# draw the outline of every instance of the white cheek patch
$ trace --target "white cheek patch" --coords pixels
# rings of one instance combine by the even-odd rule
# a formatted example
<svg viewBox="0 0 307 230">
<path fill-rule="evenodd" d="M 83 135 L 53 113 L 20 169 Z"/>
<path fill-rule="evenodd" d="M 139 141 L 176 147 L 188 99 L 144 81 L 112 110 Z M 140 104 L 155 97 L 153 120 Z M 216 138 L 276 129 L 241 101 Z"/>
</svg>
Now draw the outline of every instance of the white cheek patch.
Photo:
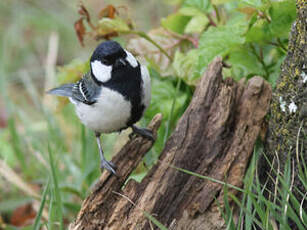
<svg viewBox="0 0 307 230">
<path fill-rule="evenodd" d="M 130 51 L 125 50 L 126 54 L 127 54 L 126 61 L 129 62 L 130 65 L 134 68 L 138 66 L 138 63 L 134 56 L 129 52 Z"/>
<path fill-rule="evenodd" d="M 94 75 L 97 80 L 101 82 L 106 82 L 111 79 L 112 66 L 108 66 L 101 63 L 100 61 L 96 60 L 93 62 L 91 62 L 91 68 Z"/>
</svg>

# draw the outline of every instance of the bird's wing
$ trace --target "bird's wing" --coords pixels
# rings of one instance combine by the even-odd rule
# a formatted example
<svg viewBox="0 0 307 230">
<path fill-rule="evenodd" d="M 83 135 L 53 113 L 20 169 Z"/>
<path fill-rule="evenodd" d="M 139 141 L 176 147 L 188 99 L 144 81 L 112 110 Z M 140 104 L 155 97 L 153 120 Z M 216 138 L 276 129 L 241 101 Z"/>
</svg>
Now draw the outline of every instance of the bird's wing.
<svg viewBox="0 0 307 230">
<path fill-rule="evenodd" d="M 81 80 L 80 80 L 73 86 L 72 91 L 72 99 L 89 105 L 94 104 L 96 101 L 96 99 L 100 91 L 100 87 L 94 82 L 90 75 L 90 73 L 86 73 L 88 74 L 85 74 Z"/>
<path fill-rule="evenodd" d="M 60 96 L 71 97 L 72 95 L 72 90 L 75 84 L 65 84 L 56 88 L 54 88 L 46 92 L 47 94 L 51 94 Z"/>
</svg>

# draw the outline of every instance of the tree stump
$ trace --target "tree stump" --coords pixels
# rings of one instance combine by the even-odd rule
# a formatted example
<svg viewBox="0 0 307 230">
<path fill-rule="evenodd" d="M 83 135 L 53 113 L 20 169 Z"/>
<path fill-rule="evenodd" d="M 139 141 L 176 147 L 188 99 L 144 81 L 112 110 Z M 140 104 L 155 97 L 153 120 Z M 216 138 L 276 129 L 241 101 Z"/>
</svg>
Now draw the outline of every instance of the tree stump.
<svg viewBox="0 0 307 230">
<path fill-rule="evenodd" d="M 243 177 L 256 140 L 258 136 L 265 116 L 268 110 L 271 97 L 271 86 L 259 77 L 253 77 L 246 84 L 242 82 L 236 83 L 231 77 L 223 80 L 222 73 L 223 64 L 221 58 L 216 58 L 208 67 L 196 90 L 189 106 L 179 121 L 160 156 L 159 160 L 140 183 L 130 180 L 124 185 L 132 170 L 136 167 L 153 143 L 140 137 L 136 137 L 129 141 L 117 155 L 112 160 L 118 167 L 118 178 L 105 171 L 92 192 L 83 203 L 75 222 L 70 225 L 70 230 L 119 229 L 131 230 L 144 229 L 158 229 L 147 217 L 148 213 L 169 229 L 195 230 L 202 229 L 225 229 L 224 222 L 220 215 L 215 199 L 219 200 L 220 205 L 223 205 L 223 185 L 199 178 L 183 172 L 173 167 L 181 168 L 217 179 L 241 187 Z M 161 114 L 154 118 L 149 127 L 155 134 L 161 120 Z"/>
</svg>

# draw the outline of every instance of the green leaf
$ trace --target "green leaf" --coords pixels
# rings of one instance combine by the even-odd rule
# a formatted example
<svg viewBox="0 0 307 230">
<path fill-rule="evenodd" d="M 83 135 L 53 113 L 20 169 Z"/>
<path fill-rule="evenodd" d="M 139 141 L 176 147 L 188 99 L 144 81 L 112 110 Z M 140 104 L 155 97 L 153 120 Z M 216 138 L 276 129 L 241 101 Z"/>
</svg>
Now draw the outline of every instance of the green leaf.
<svg viewBox="0 0 307 230">
<path fill-rule="evenodd" d="M 152 81 L 152 99 L 150 107 L 148 109 L 148 113 L 154 115 L 160 111 L 163 115 L 163 119 L 167 120 L 170 115 L 170 105 L 172 104 L 173 98 L 176 92 L 176 89 L 172 82 L 166 79 L 162 80 L 162 79 L 153 78 Z M 184 107 L 184 103 L 187 99 L 187 95 L 184 93 L 179 91 L 177 95 L 176 95 L 177 100 L 175 108 L 175 113 L 176 113 Z"/>
<path fill-rule="evenodd" d="M 234 48 L 229 52 L 229 57 L 228 61 L 232 66 L 232 72 L 234 73 L 234 77 L 237 81 L 238 80 L 249 75 L 253 75 L 251 76 L 258 75 L 262 76 L 266 74 L 265 73 L 261 64 L 256 57 L 249 48 L 250 47 L 242 46 L 238 46 Z"/>
<path fill-rule="evenodd" d="M 164 0 L 165 3 L 171 5 L 176 5 L 180 4 L 185 0 Z"/>
<path fill-rule="evenodd" d="M 290 0 L 273 2 L 269 8 L 268 13 L 266 12 L 264 13 L 269 15 L 270 21 L 265 18 L 259 18 L 251 27 L 246 37 L 248 42 L 256 42 L 262 44 L 266 43 L 277 37 L 280 38 L 288 38 L 292 23 L 295 21 L 296 15 L 296 11 L 295 2 Z"/>
<path fill-rule="evenodd" d="M 246 30 L 247 26 L 245 23 L 241 23 L 237 24 L 231 25 L 228 24 L 224 26 L 214 27 L 210 27 L 210 29 L 202 34 L 200 39 L 199 41 L 199 45 L 201 49 L 207 49 L 210 47 L 214 47 L 215 51 L 216 49 L 218 54 L 219 53 L 226 48 L 227 49 L 239 44 L 243 44 L 245 41 L 245 39 L 243 35 Z"/>
<path fill-rule="evenodd" d="M 188 23 L 185 28 L 184 32 L 187 33 L 201 33 L 205 28 L 208 25 L 209 21 L 207 17 L 208 16 L 202 15 L 204 14 L 201 14 L 194 16 Z"/>
<path fill-rule="evenodd" d="M 180 8 L 178 12 L 182 14 L 183 15 L 190 16 L 192 17 L 198 15 L 205 15 L 204 12 L 203 12 L 198 8 L 194 7 L 190 7 L 188 6 L 189 7 L 184 7 Z"/>
<path fill-rule="evenodd" d="M 246 36 L 247 43 L 248 42 L 255 42 L 261 44 L 263 44 L 272 39 L 273 37 L 270 30 L 269 25 L 266 19 L 262 18 L 260 19 L 258 19 L 251 27 Z"/>
<path fill-rule="evenodd" d="M 219 5 L 224 4 L 235 0 L 211 0 L 211 3 L 214 5 Z"/>
<path fill-rule="evenodd" d="M 246 4 L 257 8 L 261 8 L 263 4 L 262 1 L 263 0 L 242 0 L 241 2 Z"/>
<path fill-rule="evenodd" d="M 230 23 L 223 26 L 215 27 L 211 27 L 201 35 L 199 42 L 199 46 L 201 55 L 200 55 L 197 68 L 197 75 L 201 75 L 207 66 L 216 56 L 220 55 L 222 56 L 226 54 L 233 48 L 244 43 L 246 38 L 242 35 L 247 31 L 247 22 L 241 22 L 236 24 Z"/>
<path fill-rule="evenodd" d="M 296 17 L 296 8 L 295 1 L 289 0 L 285 1 L 272 2 L 272 6 L 269 11 L 270 13 L 271 19 L 270 28 L 272 35 L 272 36 L 282 38 L 288 38 L 292 23 L 295 21 Z"/>
<path fill-rule="evenodd" d="M 114 18 L 113 19 L 104 17 L 98 22 L 98 26 L 99 26 L 97 30 L 98 34 L 103 36 L 104 35 L 116 32 L 128 32 L 130 29 L 126 22 L 122 19 L 118 17 Z"/>
<path fill-rule="evenodd" d="M 39 230 L 40 228 L 40 223 L 43 211 L 45 205 L 46 199 L 48 193 L 49 187 L 50 181 L 49 183 L 49 179 L 48 177 L 47 183 L 44 189 L 42 196 L 42 198 L 38 212 L 36 216 L 35 221 L 33 228 L 35 230 Z"/>
<path fill-rule="evenodd" d="M 196 68 L 199 54 L 199 50 L 195 49 L 189 51 L 185 54 L 178 51 L 175 54 L 174 60 L 172 64 L 175 72 L 177 76 L 181 78 L 189 85 L 195 85 L 197 77 L 195 77 L 193 73 L 194 73 Z"/>
<path fill-rule="evenodd" d="M 186 0 L 183 5 L 185 7 L 194 7 L 204 12 L 209 12 L 211 9 L 211 5 L 210 0 Z"/>
<path fill-rule="evenodd" d="M 184 31 L 186 26 L 190 20 L 191 18 L 190 16 L 186 16 L 180 13 L 170 14 L 167 18 L 162 19 L 161 22 L 162 26 L 167 29 L 173 31 L 177 33 L 183 34 Z"/>
<path fill-rule="evenodd" d="M 284 58 L 279 58 L 276 63 L 272 66 L 272 71 L 269 76 L 267 80 L 273 87 L 273 89 L 276 85 L 277 79 L 278 79 L 280 74 L 281 68 L 280 68 L 283 62 Z"/>
</svg>

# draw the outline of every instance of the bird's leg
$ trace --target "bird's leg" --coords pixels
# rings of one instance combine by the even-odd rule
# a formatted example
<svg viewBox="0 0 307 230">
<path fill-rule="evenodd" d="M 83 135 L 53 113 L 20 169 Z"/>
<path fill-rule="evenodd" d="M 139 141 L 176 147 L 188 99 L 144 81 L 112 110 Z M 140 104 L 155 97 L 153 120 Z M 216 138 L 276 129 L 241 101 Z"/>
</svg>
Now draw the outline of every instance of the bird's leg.
<svg viewBox="0 0 307 230">
<path fill-rule="evenodd" d="M 95 132 L 96 140 L 98 145 L 100 157 L 100 169 L 102 170 L 104 168 L 116 175 L 116 170 L 115 172 L 116 167 L 113 163 L 108 161 L 105 159 L 103 151 L 101 146 L 100 135 L 102 134 Z"/>
<path fill-rule="evenodd" d="M 151 130 L 144 128 L 140 128 L 134 125 L 131 126 L 131 127 L 133 131 L 133 133 L 139 135 L 148 139 L 154 141 L 154 138 Z"/>
</svg>

